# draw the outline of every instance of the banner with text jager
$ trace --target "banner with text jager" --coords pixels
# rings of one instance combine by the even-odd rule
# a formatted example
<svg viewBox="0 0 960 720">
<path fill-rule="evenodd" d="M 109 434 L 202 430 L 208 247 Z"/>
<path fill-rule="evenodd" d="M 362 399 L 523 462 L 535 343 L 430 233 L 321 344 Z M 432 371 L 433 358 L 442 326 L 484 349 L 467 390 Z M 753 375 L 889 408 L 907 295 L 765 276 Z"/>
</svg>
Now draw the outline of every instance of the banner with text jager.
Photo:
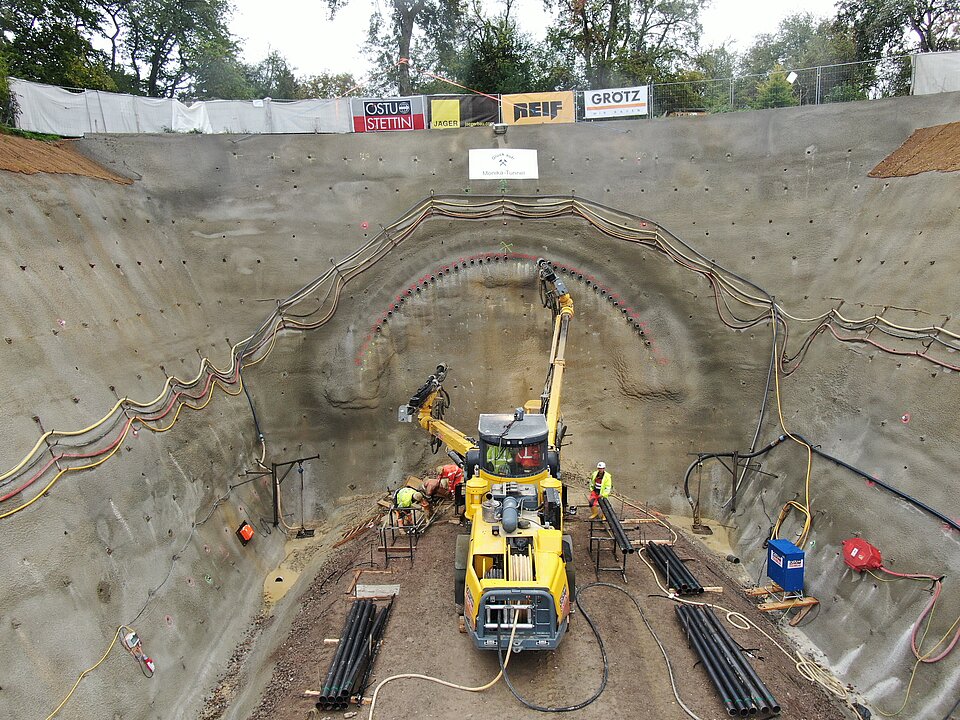
<svg viewBox="0 0 960 720">
<path fill-rule="evenodd" d="M 425 96 L 415 96 L 411 97 L 385 98 L 352 98 L 353 132 L 404 131 L 425 129 Z"/>
<path fill-rule="evenodd" d="M 429 128 L 434 129 L 445 129 L 469 127 L 487 126 L 498 121 L 499 117 L 499 103 L 497 99 L 491 96 L 475 95 L 450 95 L 446 96 L 430 96 L 430 119 Z"/>
<path fill-rule="evenodd" d="M 643 115 L 648 114 L 648 90 L 646 86 L 620 88 L 584 91 L 584 118 L 588 119 L 597 118 Z"/>
<path fill-rule="evenodd" d="M 570 123 L 575 122 L 575 100 L 573 91 L 564 92 L 532 93 L 505 95 L 501 96 L 502 108 L 502 121 L 508 125 L 551 124 Z"/>
</svg>

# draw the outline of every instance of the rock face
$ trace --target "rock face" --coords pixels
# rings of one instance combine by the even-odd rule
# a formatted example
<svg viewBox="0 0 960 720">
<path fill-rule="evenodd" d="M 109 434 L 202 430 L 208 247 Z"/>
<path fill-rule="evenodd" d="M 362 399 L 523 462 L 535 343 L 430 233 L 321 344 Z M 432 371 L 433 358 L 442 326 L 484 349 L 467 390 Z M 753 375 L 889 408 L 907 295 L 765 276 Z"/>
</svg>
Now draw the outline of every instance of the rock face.
<svg viewBox="0 0 960 720">
<path fill-rule="evenodd" d="M 956 314 L 959 174 L 949 172 L 874 180 L 866 174 L 916 130 L 955 119 L 960 96 L 943 95 L 710 117 L 519 128 L 495 139 L 486 129 L 397 135 L 250 137 L 200 136 L 90 137 L 76 144 L 85 155 L 136 180 L 131 186 L 66 175 L 0 173 L 0 241 L 3 258 L 1 472 L 18 464 L 44 431 L 86 428 L 124 396 L 147 402 L 171 375 L 193 378 L 203 357 L 227 369 L 231 347 L 245 340 L 280 301 L 328 270 L 430 193 L 502 193 L 500 184 L 467 181 L 467 149 L 501 144 L 539 150 L 540 180 L 507 183 L 507 195 L 578 195 L 650 219 L 722 266 L 767 290 L 795 318 L 814 318 L 835 307 L 848 319 L 879 315 L 901 327 L 951 326 Z M 572 434 L 563 461 L 574 470 L 604 459 L 624 491 L 675 512 L 689 511 L 679 485 L 692 453 L 750 447 L 767 381 L 772 332 L 768 321 L 735 330 L 740 325 L 705 278 L 655 250 L 616 239 L 578 218 L 479 220 L 433 217 L 341 288 L 336 314 L 319 330 L 281 332 L 268 358 L 242 374 L 273 462 L 319 453 L 305 474 L 305 514 L 333 521 L 342 498 L 394 486 L 412 467 L 436 461 L 418 430 L 396 423 L 396 411 L 441 360 L 449 364 L 450 422 L 471 434 L 480 412 L 503 412 L 539 396 L 546 370 L 550 323 L 537 295 L 532 259 L 542 255 L 566 266 L 577 312 L 568 344 L 563 414 Z M 0 561 L 1 701 L 14 717 L 54 709 L 80 670 L 96 662 L 120 623 L 133 624 L 159 668 L 153 680 L 142 679 L 126 653 L 116 652 L 80 685 L 67 707 L 71 717 L 194 717 L 260 609 L 263 578 L 284 554 L 280 533 L 266 534 L 273 516 L 269 480 L 232 487 L 260 455 L 247 398 L 218 391 L 203 411 L 184 409 L 170 431 L 127 433 L 114 456 L 94 470 L 67 473 L 29 508 L 0 520 L 6 552 Z M 960 356 L 933 340 L 927 360 L 922 345 L 874 332 L 858 343 L 839 342 L 826 327 L 805 347 L 802 340 L 818 323 L 788 320 L 787 367 L 797 372 L 779 378 L 786 427 L 951 516 L 957 516 L 957 371 Z M 809 488 L 814 522 L 807 558 L 807 591 L 822 600 L 822 614 L 804 631 L 841 675 L 886 708 L 899 704 L 913 662 L 905 636 L 928 598 L 925 589 L 852 576 L 838 557 L 841 539 L 857 534 L 878 545 L 894 570 L 957 575 L 959 536 L 923 512 L 833 465 L 815 459 Z M 745 478 L 734 513 L 726 504 L 731 480 L 721 468 L 703 469 L 703 514 L 735 527 L 741 556 L 756 576 L 772 520 L 785 502 L 804 495 L 806 451 L 786 443 Z M 954 700 L 955 662 L 918 670 L 911 717 L 940 718 Z M 960 597 L 948 584 L 930 635 L 939 638 L 960 610 Z M 780 435 L 775 395 L 770 391 L 759 443 Z M 243 547 L 233 533 L 243 519 L 254 524 L 258 535 Z M 509 256 L 441 274 L 461 257 Z M 297 305 L 298 315 L 330 306 L 320 294 Z M 0 505 L 1 514 L 36 496 L 39 485 Z M 299 506 L 298 487 L 284 485 L 284 503 Z M 764 311 L 737 306 L 741 321 Z M 66 436 L 50 452 L 71 451 Z"/>
</svg>

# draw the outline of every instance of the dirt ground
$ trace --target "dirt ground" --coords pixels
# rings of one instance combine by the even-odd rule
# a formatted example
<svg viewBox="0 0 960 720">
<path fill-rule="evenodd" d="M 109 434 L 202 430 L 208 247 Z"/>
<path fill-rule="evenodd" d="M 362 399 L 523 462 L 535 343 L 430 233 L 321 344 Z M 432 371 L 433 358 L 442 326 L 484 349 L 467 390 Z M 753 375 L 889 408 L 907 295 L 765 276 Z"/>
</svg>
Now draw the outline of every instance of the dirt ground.
<svg viewBox="0 0 960 720">
<path fill-rule="evenodd" d="M 78 175 L 107 180 L 121 184 L 131 184 L 132 180 L 112 172 L 74 150 L 71 141 L 62 141 L 51 143 L 0 134 L 0 170 L 29 174 L 42 173 L 56 173 Z"/>
<path fill-rule="evenodd" d="M 917 130 L 896 150 L 887 157 L 870 172 L 869 176 L 875 178 L 904 177 L 930 171 L 950 172 L 960 170 L 960 121 Z"/>
<path fill-rule="evenodd" d="M 497 655 L 474 649 L 468 636 L 458 632 L 453 593 L 453 551 L 456 535 L 467 530 L 440 519 L 420 541 L 415 560 L 390 560 L 391 575 L 361 575 L 360 583 L 399 583 L 401 587 L 367 696 L 381 679 L 396 673 L 417 672 L 468 685 L 482 685 L 498 675 Z M 322 640 L 338 636 L 350 603 L 347 595 L 358 568 L 385 567 L 375 550 L 376 534 L 371 532 L 340 549 L 301 597 L 301 607 L 286 640 L 272 658 L 277 662 L 273 675 L 252 720 L 298 720 L 342 717 L 345 713 L 314 711 L 314 701 L 302 695 L 305 689 L 319 689 L 335 648 Z M 587 718 L 654 717 L 669 720 L 685 718 L 671 691 L 664 660 L 632 603 L 620 593 L 603 587 L 585 590 L 581 600 L 604 638 L 610 662 L 609 685 L 597 701 L 574 715 Z M 543 705 L 571 705 L 591 695 L 601 678 L 601 661 L 595 639 L 581 614 L 574 614 L 568 634 L 556 652 L 526 652 L 512 657 L 508 670 L 516 688 L 530 700 Z M 683 701 L 704 720 L 726 717 L 721 703 L 681 632 L 671 601 L 662 594 L 647 568 L 635 555 L 628 559 L 626 584 L 616 572 L 601 572 L 599 580 L 625 586 L 640 601 L 649 620 L 667 649 Z M 398 680 L 383 687 L 375 712 L 379 720 L 410 717 L 441 718 L 535 717 L 541 715 L 520 705 L 502 682 L 480 695 L 467 693 L 416 680 Z M 729 629 L 734 638 L 755 655 L 753 665 L 783 707 L 782 717 L 798 720 L 826 720 L 849 717 L 842 707 L 819 688 L 800 677 L 789 660 L 758 633 Z M 703 597 L 746 614 L 776 637 L 780 634 L 775 623 L 757 611 L 737 589 L 742 585 L 728 574 L 726 563 L 682 535 L 676 549 L 703 585 L 724 585 L 724 592 Z M 578 587 L 597 580 L 589 550 L 587 513 L 583 511 L 566 525 L 574 539 Z M 641 525 L 645 539 L 669 538 L 667 530 L 655 524 Z M 625 518 L 642 516 L 628 507 L 623 509 Z M 356 718 L 367 718 L 370 709 L 366 705 Z"/>
</svg>

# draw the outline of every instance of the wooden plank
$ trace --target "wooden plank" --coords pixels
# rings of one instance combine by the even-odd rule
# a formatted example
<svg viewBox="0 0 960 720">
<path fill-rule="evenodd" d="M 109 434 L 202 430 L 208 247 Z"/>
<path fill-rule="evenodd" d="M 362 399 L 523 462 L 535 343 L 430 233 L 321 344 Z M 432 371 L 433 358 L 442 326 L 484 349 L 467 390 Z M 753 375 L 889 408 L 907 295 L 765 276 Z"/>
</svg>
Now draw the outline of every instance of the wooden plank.
<svg viewBox="0 0 960 720">
<path fill-rule="evenodd" d="M 798 607 L 805 607 L 817 605 L 819 602 L 816 598 L 810 597 L 796 599 L 790 600 L 761 603 L 758 607 L 759 611 L 766 612 L 786 610 Z"/>
<path fill-rule="evenodd" d="M 772 583 L 768 585 L 745 590 L 745 595 L 748 597 L 764 597 L 779 592 L 783 592 L 782 588 L 775 583 Z"/>
</svg>

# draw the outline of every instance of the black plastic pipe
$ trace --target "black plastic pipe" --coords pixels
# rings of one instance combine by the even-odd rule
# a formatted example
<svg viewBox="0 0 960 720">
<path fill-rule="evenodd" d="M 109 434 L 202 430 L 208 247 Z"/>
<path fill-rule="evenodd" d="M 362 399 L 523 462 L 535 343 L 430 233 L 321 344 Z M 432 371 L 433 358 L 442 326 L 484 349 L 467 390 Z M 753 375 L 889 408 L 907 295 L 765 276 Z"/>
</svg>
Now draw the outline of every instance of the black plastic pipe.
<svg viewBox="0 0 960 720">
<path fill-rule="evenodd" d="M 388 620 L 395 600 L 391 599 L 390 603 L 381 611 L 377 618 L 372 637 L 373 639 L 373 645 L 371 655 L 363 674 L 355 689 L 356 694 L 362 695 L 366 689 L 380 649 Z"/>
<path fill-rule="evenodd" d="M 741 670 L 731 649 L 708 621 L 704 613 L 695 612 L 694 614 L 697 618 L 698 625 L 717 653 L 720 661 L 740 692 L 739 698 L 742 702 L 741 715 L 757 714 L 758 710 L 767 713 L 769 708 L 762 705 L 762 701 L 749 681 L 749 679 Z"/>
<path fill-rule="evenodd" d="M 936 518 L 955 530 L 960 531 L 960 522 L 931 507 L 922 501 L 866 472 L 824 451 L 800 434 L 792 433 L 793 437 L 808 445 L 813 453 L 841 467 L 886 490 L 901 499 Z M 750 459 L 766 453 L 781 444 L 789 436 L 781 435 L 768 445 L 753 453 L 744 454 L 731 452 L 710 453 L 699 456 L 697 460 L 688 467 L 684 479 L 684 493 L 689 503 L 693 506 L 693 500 L 690 494 L 689 485 L 689 478 L 694 468 L 705 460 L 713 458 L 731 458 L 735 455 L 740 458 Z"/>
<path fill-rule="evenodd" d="M 335 702 L 338 697 L 343 678 L 349 664 L 352 660 L 355 651 L 361 641 L 362 632 L 368 622 L 373 603 L 367 600 L 361 600 L 354 603 L 360 605 L 357 618 L 351 631 L 343 654 L 335 671 L 328 698 L 331 702 Z"/>
<path fill-rule="evenodd" d="M 704 590 L 702 585 L 698 580 L 679 558 L 670 546 L 659 545 L 650 541 L 647 546 L 648 552 L 669 584 L 672 579 L 674 588 L 682 594 L 702 594 Z"/>
<path fill-rule="evenodd" d="M 635 552 L 635 548 L 627 536 L 619 519 L 610 504 L 608 499 L 600 496 L 599 501 L 600 508 L 615 540 L 619 546 L 622 553 L 627 554 L 631 554 Z"/>
<path fill-rule="evenodd" d="M 333 693 L 335 697 L 339 696 L 348 674 L 356 662 L 358 657 L 366 645 L 373 619 L 373 614 L 376 610 L 373 601 L 362 601 L 363 605 L 358 622 L 358 628 L 348 649 L 349 653 L 342 662 L 342 667 L 334 682 Z"/>
<path fill-rule="evenodd" d="M 735 692 L 731 689 L 729 677 L 723 673 L 723 669 L 717 661 L 716 655 L 707 646 L 701 634 L 695 630 L 693 616 L 685 605 L 676 605 L 675 610 L 677 615 L 692 647 L 701 661 L 702 665 L 710 680 L 718 692 L 729 716 L 735 716 L 739 713 L 739 709 L 734 699 Z"/>
<path fill-rule="evenodd" d="M 689 589 L 692 594 L 701 594 L 704 592 L 702 584 L 693 574 L 686 565 L 677 555 L 672 546 L 664 545 L 659 548 L 664 554 L 672 565 L 687 582 L 689 586 Z"/>
<path fill-rule="evenodd" d="M 354 624 L 359 608 L 355 602 L 351 608 L 345 621 L 340 637 L 337 648 L 321 690 L 321 703 L 329 696 L 330 689 L 335 671 L 344 652 L 347 637 Z"/>
<path fill-rule="evenodd" d="M 742 654 L 742 650 L 716 616 L 710 609 L 704 607 L 704 613 L 708 620 L 725 639 L 729 646 L 735 651 L 734 657 L 741 668 L 749 677 L 751 684 L 755 685 L 764 702 L 768 704 L 770 713 L 779 714 L 782 708 L 751 665 Z"/>
</svg>

